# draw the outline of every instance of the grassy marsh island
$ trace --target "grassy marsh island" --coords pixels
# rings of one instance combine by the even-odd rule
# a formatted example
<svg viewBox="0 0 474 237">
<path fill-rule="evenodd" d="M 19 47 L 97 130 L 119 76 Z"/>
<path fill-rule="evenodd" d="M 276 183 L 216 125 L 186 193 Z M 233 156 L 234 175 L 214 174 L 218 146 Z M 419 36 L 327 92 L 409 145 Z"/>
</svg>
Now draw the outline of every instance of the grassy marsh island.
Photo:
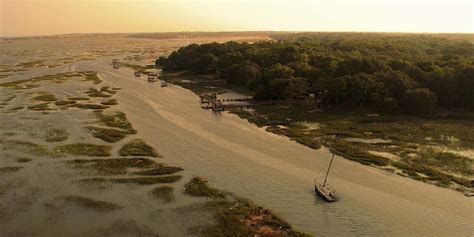
<svg viewBox="0 0 474 237">
<path fill-rule="evenodd" d="M 198 234 L 200 236 L 252 236 L 292 236 L 305 237 L 309 235 L 292 230 L 291 226 L 272 213 L 267 209 L 258 206 L 247 200 L 211 187 L 207 183 L 205 179 L 198 177 L 194 177 L 185 185 L 184 192 L 185 194 L 197 197 L 205 197 L 209 199 L 201 206 L 212 213 L 215 224 L 191 228 L 191 232 Z"/>
</svg>

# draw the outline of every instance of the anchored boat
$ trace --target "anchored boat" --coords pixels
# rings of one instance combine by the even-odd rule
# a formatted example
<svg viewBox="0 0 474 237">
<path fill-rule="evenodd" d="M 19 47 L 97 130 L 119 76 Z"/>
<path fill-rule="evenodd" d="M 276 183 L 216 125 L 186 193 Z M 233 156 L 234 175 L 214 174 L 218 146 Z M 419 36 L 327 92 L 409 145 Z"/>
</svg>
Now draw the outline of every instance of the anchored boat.
<svg viewBox="0 0 474 237">
<path fill-rule="evenodd" d="M 157 74 L 153 73 L 149 73 L 148 76 L 148 82 L 156 82 L 158 81 L 158 77 Z"/>
<path fill-rule="evenodd" d="M 314 185 L 316 194 L 318 195 L 326 201 L 329 202 L 334 202 L 338 200 L 338 198 L 334 189 L 330 187 L 327 183 L 327 178 L 335 155 L 333 152 L 332 157 L 329 165 L 323 183 L 319 183 L 317 179 L 314 180 Z"/>
<path fill-rule="evenodd" d="M 161 87 L 167 87 L 168 85 L 168 83 L 166 81 L 162 80 L 161 81 Z"/>
</svg>

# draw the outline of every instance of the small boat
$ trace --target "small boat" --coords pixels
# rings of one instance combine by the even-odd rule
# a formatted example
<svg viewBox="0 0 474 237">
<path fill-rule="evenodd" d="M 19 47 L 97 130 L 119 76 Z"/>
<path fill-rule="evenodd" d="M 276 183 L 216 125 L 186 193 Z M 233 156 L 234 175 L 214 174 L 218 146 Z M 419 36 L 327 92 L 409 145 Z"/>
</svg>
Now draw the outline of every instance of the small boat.
<svg viewBox="0 0 474 237">
<path fill-rule="evenodd" d="M 141 77 L 141 72 L 139 71 L 135 71 L 134 73 L 135 77 Z"/>
<path fill-rule="evenodd" d="M 149 74 L 148 75 L 148 82 L 157 82 L 158 80 L 157 75 L 152 73 L 151 73 Z"/>
<path fill-rule="evenodd" d="M 114 69 L 118 69 L 119 67 L 119 59 L 114 59 L 113 58 L 112 63 Z"/>
<path fill-rule="evenodd" d="M 317 179 L 315 179 L 314 184 L 315 188 L 315 192 L 322 198 L 326 201 L 329 202 L 334 202 L 338 200 L 337 196 L 334 189 L 333 189 L 327 185 L 323 185 L 317 182 Z"/>
<path fill-rule="evenodd" d="M 168 85 L 168 83 L 166 81 L 162 80 L 161 81 L 161 87 L 167 87 Z"/>
<path fill-rule="evenodd" d="M 318 195 L 326 201 L 329 202 L 334 202 L 338 200 L 338 198 L 336 194 L 334 189 L 327 185 L 327 179 L 334 157 L 335 154 L 333 152 L 332 157 L 329 165 L 323 183 L 319 183 L 315 178 L 314 185 L 315 191 L 317 195 Z"/>
</svg>

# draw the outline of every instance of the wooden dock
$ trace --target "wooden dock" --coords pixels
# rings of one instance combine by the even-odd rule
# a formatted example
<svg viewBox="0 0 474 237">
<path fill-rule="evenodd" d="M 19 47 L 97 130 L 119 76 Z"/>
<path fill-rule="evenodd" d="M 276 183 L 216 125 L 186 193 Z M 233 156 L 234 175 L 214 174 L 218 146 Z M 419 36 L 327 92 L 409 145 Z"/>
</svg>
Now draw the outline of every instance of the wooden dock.
<svg viewBox="0 0 474 237">
<path fill-rule="evenodd" d="M 222 111 L 234 109 L 239 109 L 250 108 L 260 106 L 273 105 L 283 103 L 286 101 L 282 100 L 276 100 L 270 101 L 256 102 L 246 98 L 244 99 L 240 98 L 242 99 L 238 99 L 218 100 L 212 100 L 208 102 L 204 102 L 203 104 L 208 104 L 206 105 L 202 105 L 203 110 L 204 109 L 210 109 L 214 111 Z M 248 103 L 236 104 L 225 104 L 222 102 L 241 102 L 239 101 L 246 102 Z"/>
</svg>

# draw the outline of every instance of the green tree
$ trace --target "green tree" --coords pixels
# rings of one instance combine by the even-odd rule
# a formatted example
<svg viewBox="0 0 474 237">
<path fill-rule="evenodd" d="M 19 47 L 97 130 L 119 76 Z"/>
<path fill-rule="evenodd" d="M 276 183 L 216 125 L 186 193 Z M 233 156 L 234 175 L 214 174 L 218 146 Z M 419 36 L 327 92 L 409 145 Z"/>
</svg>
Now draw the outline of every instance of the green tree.
<svg viewBox="0 0 474 237">
<path fill-rule="evenodd" d="M 296 98 L 302 96 L 306 96 L 308 92 L 309 88 L 309 84 L 307 80 L 307 79 L 301 77 L 297 77 L 295 78 L 291 78 L 289 79 L 287 87 L 284 93 L 285 97 L 288 98 Z"/>
<path fill-rule="evenodd" d="M 279 64 L 275 64 L 268 68 L 264 70 L 263 76 L 265 79 L 284 78 L 289 78 L 293 76 L 294 74 L 294 70 L 291 68 L 285 65 L 278 63 Z"/>
<path fill-rule="evenodd" d="M 402 103 L 403 109 L 407 112 L 413 114 L 417 114 L 419 115 L 432 113 L 436 107 L 437 101 L 436 95 L 427 88 L 417 88 L 419 89 L 410 90 L 406 91 L 403 96 Z"/>
</svg>

